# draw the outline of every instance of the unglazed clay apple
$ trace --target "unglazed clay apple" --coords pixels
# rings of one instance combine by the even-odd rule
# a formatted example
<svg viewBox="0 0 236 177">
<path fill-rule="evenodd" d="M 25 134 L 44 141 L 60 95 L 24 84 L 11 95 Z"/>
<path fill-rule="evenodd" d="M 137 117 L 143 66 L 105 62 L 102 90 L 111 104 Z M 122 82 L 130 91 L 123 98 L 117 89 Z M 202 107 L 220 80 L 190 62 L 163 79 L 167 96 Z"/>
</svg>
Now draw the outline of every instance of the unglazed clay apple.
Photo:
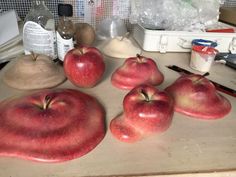
<svg viewBox="0 0 236 177">
<path fill-rule="evenodd" d="M 46 55 L 33 53 L 33 54 L 19 56 L 16 60 L 11 62 L 8 64 L 3 76 L 3 80 L 8 86 L 19 89 L 26 90 L 36 89 L 51 88 L 57 86 L 66 80 L 66 78 L 62 67 L 57 63 L 53 62 L 52 58 Z"/>
<path fill-rule="evenodd" d="M 0 135 L 1 139 L 0 144 L 0 156 L 12 156 L 35 161 L 46 162 L 59 162 L 77 158 L 87 153 L 96 147 L 102 140 L 105 134 L 105 122 L 104 124 L 105 113 L 103 108 L 97 100 L 89 95 L 76 90 L 68 89 L 59 89 L 55 90 L 43 90 L 16 98 L 6 100 L 0 103 Z"/>
<path fill-rule="evenodd" d="M 175 100 L 175 111 L 182 113 L 189 116 L 201 119 L 214 119 L 221 118 L 228 114 L 231 109 L 231 105 L 229 101 L 223 96 L 219 94 L 216 90 L 214 85 L 206 78 L 201 75 L 193 74 L 189 75 L 183 75 L 180 77 L 172 84 L 165 89 Z"/>
<path fill-rule="evenodd" d="M 64 70 L 67 77 L 73 84 L 79 87 L 83 87 L 87 88 L 89 87 L 93 87 L 101 80 L 105 70 L 105 64 L 103 60 L 103 57 L 101 53 L 97 48 L 93 47 L 89 47 L 81 46 L 83 47 L 78 47 L 73 49 L 68 52 L 67 53 L 64 58 Z"/>
<path fill-rule="evenodd" d="M 160 91 L 152 85 L 143 84 L 136 87 L 131 90 L 125 97 L 123 101 L 123 106 L 124 112 L 113 119 L 110 124 L 110 129 L 112 133 L 115 137 L 121 141 L 131 143 L 140 140 L 145 137 L 150 135 L 156 133 L 164 132 L 170 126 L 172 119 L 174 110 L 173 107 L 174 103 L 172 98 L 168 96 L 168 94 L 164 91 Z"/>
<path fill-rule="evenodd" d="M 126 59 L 122 66 L 121 66 L 114 71 L 111 77 L 111 83 L 117 88 L 129 90 L 141 84 L 145 84 L 158 85 L 162 83 L 164 79 L 163 75 L 159 70 L 154 60 L 150 58 L 147 58 L 143 56 L 138 55 L 135 57 L 131 57 Z"/>
</svg>

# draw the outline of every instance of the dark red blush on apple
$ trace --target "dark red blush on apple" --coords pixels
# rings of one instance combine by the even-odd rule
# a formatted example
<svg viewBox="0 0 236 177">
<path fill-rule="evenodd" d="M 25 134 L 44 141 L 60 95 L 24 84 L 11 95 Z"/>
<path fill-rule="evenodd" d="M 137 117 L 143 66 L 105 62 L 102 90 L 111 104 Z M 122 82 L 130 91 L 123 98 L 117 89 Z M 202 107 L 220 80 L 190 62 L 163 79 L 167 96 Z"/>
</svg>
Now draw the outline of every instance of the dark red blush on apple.
<svg viewBox="0 0 236 177">
<path fill-rule="evenodd" d="M 30 160 L 44 162 L 58 162 L 65 161 L 80 157 L 86 154 L 95 148 L 105 136 L 105 111 L 99 102 L 91 96 L 76 90 L 68 89 L 60 89 L 56 90 L 44 90 L 27 95 L 18 98 L 8 99 L 0 103 L 0 135 L 1 139 L 0 144 L 0 156 L 17 157 Z"/>
<path fill-rule="evenodd" d="M 172 120 L 174 109 L 174 105 L 173 100 L 167 93 L 163 91 L 159 91 L 158 89 L 153 86 L 146 84 L 142 84 L 132 89 L 125 97 L 123 101 L 123 105 L 124 113 L 116 117 L 111 121 L 110 126 L 111 133 L 115 136 L 114 137 L 121 141 L 131 143 L 135 142 L 153 134 L 158 133 L 164 132 L 170 127 Z"/>
<path fill-rule="evenodd" d="M 111 83 L 116 87 L 121 89 L 130 90 L 135 87 L 141 84 L 159 85 L 163 82 L 164 78 L 163 74 L 159 70 L 157 65 L 153 59 L 144 57 L 139 55 L 135 56 L 137 57 L 131 57 L 126 59 L 124 63 L 112 73 L 111 79 Z"/>
<path fill-rule="evenodd" d="M 212 83 L 206 78 L 200 75 L 193 74 L 191 75 L 183 75 L 180 77 L 173 83 L 165 89 L 175 100 L 175 105 L 174 107 L 176 111 L 195 118 L 212 120 L 222 118 L 226 116 L 231 110 L 231 105 L 229 101 L 223 95 L 219 94 Z"/>
</svg>

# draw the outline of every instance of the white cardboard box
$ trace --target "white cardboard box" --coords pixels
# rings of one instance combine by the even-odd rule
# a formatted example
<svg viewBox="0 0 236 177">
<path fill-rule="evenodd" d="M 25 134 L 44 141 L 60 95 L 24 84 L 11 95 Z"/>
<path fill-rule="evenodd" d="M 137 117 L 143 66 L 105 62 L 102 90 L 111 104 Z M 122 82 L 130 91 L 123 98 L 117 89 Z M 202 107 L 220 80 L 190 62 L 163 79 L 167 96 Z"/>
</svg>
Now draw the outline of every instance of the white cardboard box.
<svg viewBox="0 0 236 177">
<path fill-rule="evenodd" d="M 7 43 L 7 42 L 16 37 L 19 35 L 19 30 L 18 26 L 16 13 L 15 10 L 11 10 L 0 14 L 0 47 L 1 47 Z"/>
<path fill-rule="evenodd" d="M 236 33 L 230 33 L 208 32 L 199 32 L 177 31 L 154 30 L 152 30 L 146 29 L 140 25 L 135 25 L 133 31 L 133 37 L 142 48 L 143 50 L 148 51 L 157 51 L 161 53 L 172 52 L 187 52 L 191 51 L 191 43 L 193 39 L 201 39 L 210 40 L 215 42 L 219 45 L 215 48 L 220 52 L 227 52 L 236 53 Z M 229 26 L 224 25 L 228 28 Z M 234 28 L 236 27 L 231 27 Z"/>
</svg>

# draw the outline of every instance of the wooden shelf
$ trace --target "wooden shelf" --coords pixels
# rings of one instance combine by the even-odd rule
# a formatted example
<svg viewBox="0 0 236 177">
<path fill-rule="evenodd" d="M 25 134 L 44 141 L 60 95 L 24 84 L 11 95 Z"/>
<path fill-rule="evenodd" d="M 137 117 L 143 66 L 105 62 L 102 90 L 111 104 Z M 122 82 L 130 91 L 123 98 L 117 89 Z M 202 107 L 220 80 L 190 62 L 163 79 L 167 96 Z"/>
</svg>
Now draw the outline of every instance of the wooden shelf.
<svg viewBox="0 0 236 177">
<path fill-rule="evenodd" d="M 232 105 L 231 113 L 221 120 L 207 121 L 193 119 L 175 112 L 171 127 L 164 133 L 155 135 L 133 144 L 122 143 L 114 138 L 108 129 L 105 138 L 94 150 L 80 158 L 61 163 L 49 164 L 28 161 L 15 158 L 0 157 L 0 176 L 10 177 L 70 177 L 93 176 L 155 176 L 164 177 L 168 176 L 173 177 L 205 177 L 236 176 L 236 101 L 234 97 L 224 94 L 223 95 L 229 99 Z M 122 64 L 124 60 L 105 57 L 106 65 L 106 71 L 102 81 L 96 87 L 89 89 L 82 89 L 74 86 L 68 81 L 58 87 L 63 88 L 74 88 L 90 94 L 94 96 L 104 105 L 106 112 L 106 123 L 108 127 L 111 120 L 117 115 L 122 112 L 122 104 L 123 98 L 127 93 L 127 91 L 122 91 L 112 86 L 110 82 L 110 76 L 115 69 Z M 170 70 L 165 66 L 174 64 L 187 69 L 192 72 L 197 72 L 189 68 L 190 53 L 169 53 L 165 54 L 144 52 L 143 55 L 154 58 L 165 77 L 165 81 L 158 88 L 163 89 L 173 82 L 180 74 Z M 209 79 L 213 80 L 231 88 L 236 89 L 236 82 L 235 71 L 221 64 L 216 64 L 211 68 Z M 1 79 L 6 66 L 0 73 L 0 100 L 19 94 L 23 93 L 23 91 L 13 89 L 5 85 Z"/>
</svg>

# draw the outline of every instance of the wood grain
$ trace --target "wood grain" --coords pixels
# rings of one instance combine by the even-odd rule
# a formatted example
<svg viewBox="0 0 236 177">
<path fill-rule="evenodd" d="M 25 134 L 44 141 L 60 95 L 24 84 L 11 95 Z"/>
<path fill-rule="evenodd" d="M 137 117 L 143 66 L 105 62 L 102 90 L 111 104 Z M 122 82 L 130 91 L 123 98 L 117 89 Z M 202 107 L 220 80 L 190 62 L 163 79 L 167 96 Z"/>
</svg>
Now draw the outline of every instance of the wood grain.
<svg viewBox="0 0 236 177">
<path fill-rule="evenodd" d="M 225 94 L 222 94 L 228 98 L 232 105 L 231 113 L 221 120 L 207 121 L 193 119 L 178 113 L 174 114 L 172 125 L 167 131 L 161 134 L 153 136 L 133 144 L 128 144 L 120 142 L 114 138 L 108 129 L 104 140 L 92 151 L 81 158 L 62 163 L 48 164 L 36 163 L 15 158 L 0 157 L 0 176 L 9 177 L 70 177 L 93 176 L 138 176 L 179 177 L 234 177 L 236 173 L 236 103 L 235 98 Z M 89 89 L 82 89 L 74 86 L 68 81 L 58 87 L 63 88 L 74 88 L 90 94 L 94 96 L 104 105 L 106 112 L 106 121 L 107 127 L 112 119 L 123 111 L 122 105 L 123 97 L 128 93 L 112 86 L 110 82 L 110 77 L 115 68 L 121 65 L 124 60 L 105 57 L 106 65 L 106 71 L 102 81 L 96 87 Z M 170 53 L 164 54 L 143 52 L 143 55 L 154 58 L 165 77 L 164 83 L 157 87 L 163 89 L 173 82 L 180 74 L 170 70 L 165 66 L 174 64 L 193 72 L 189 67 L 190 54 L 186 53 Z M 235 89 L 235 73 L 229 68 L 223 65 L 214 65 L 211 70 L 209 78 L 226 86 Z M 0 74 L 0 100 L 25 92 L 10 88 L 2 82 L 2 77 L 3 69 Z"/>
</svg>

